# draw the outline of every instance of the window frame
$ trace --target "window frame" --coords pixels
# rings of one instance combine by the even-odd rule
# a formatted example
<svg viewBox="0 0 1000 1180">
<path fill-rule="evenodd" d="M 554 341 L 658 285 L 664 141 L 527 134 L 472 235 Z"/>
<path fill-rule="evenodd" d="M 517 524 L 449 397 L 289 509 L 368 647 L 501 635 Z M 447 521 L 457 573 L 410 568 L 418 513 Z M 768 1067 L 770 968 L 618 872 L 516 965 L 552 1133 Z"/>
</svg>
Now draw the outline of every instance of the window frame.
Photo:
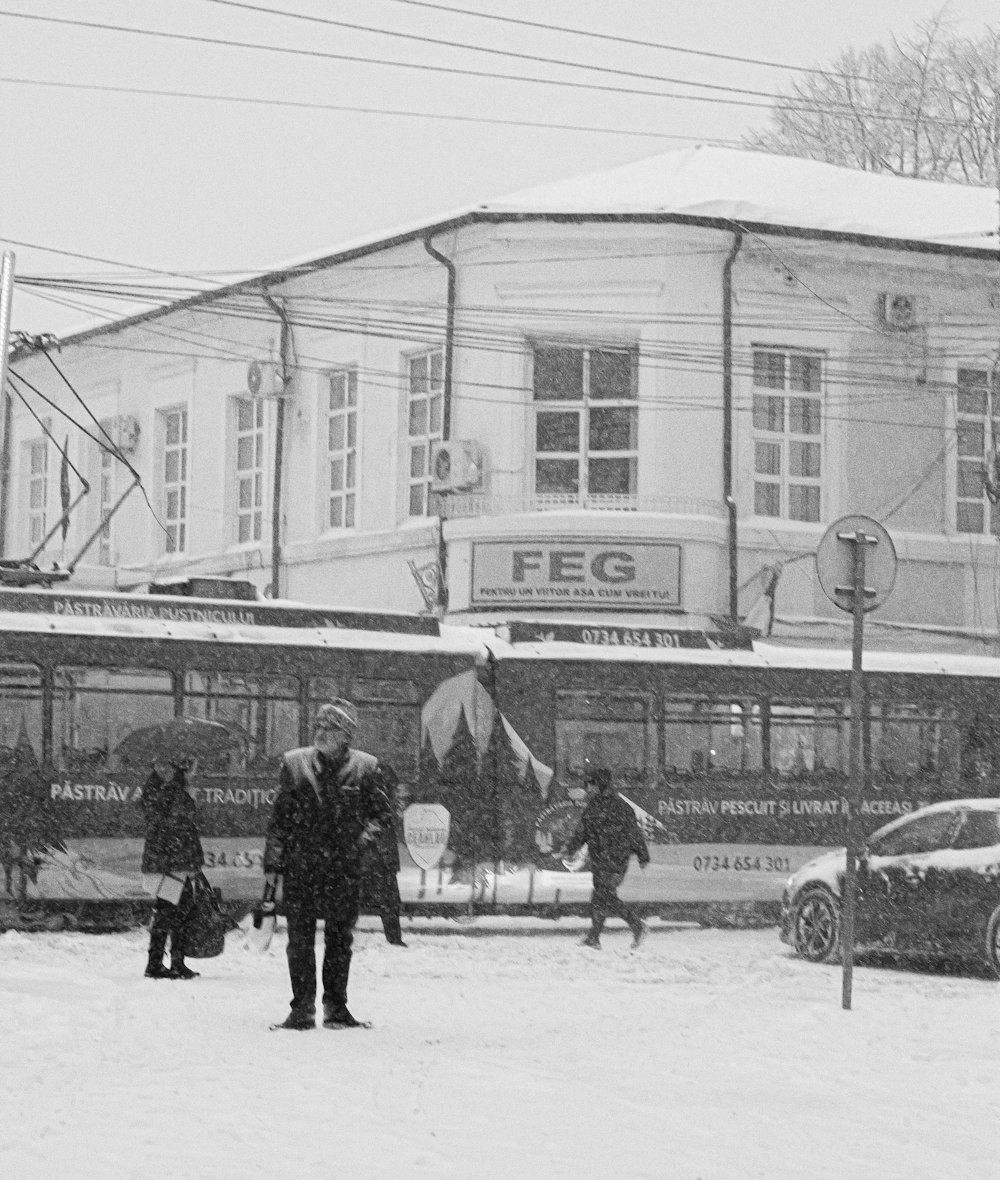
<svg viewBox="0 0 1000 1180">
<path fill-rule="evenodd" d="M 443 440 L 444 392 L 444 349 L 439 345 L 406 355 L 404 380 L 406 389 L 404 434 L 406 439 L 406 469 L 407 473 L 405 515 L 407 519 L 418 519 L 434 515 L 435 499 L 431 489 L 432 479 L 431 451 L 434 442 Z M 424 389 L 417 388 L 415 381 L 415 367 L 426 362 L 426 377 L 418 379 L 426 382 Z M 415 407 L 422 414 L 424 425 L 415 431 Z M 415 496 L 419 497 L 419 511 L 415 511 Z"/>
<path fill-rule="evenodd" d="M 166 531 L 163 542 L 164 552 L 170 555 L 181 555 L 187 552 L 188 537 L 190 473 L 189 412 L 187 406 L 175 406 L 159 410 L 160 424 L 160 443 L 159 470 L 161 490 L 161 510 Z M 178 455 L 178 475 L 169 479 L 168 466 L 172 455 Z M 171 421 L 176 417 L 180 423 L 179 438 L 174 442 L 170 441 Z M 172 495 L 176 495 L 176 507 L 171 511 L 170 500 Z"/>
<path fill-rule="evenodd" d="M 43 436 L 25 442 L 24 457 L 25 515 L 28 546 L 33 550 L 41 544 L 47 533 L 47 516 L 49 489 L 48 479 L 49 471 L 49 438 Z M 41 470 L 35 470 L 35 458 L 41 453 Z"/>
<path fill-rule="evenodd" d="M 321 435 L 326 441 L 322 448 L 322 493 L 323 531 L 351 529 L 357 527 L 359 455 L 358 371 L 356 365 L 334 366 L 324 374 L 322 416 L 326 428 Z M 335 421 L 342 421 L 342 441 L 339 447 L 333 448 L 331 438 Z M 344 383 L 342 405 L 334 407 L 334 382 L 340 378 Z M 334 468 L 338 462 L 340 467 L 339 487 L 334 488 Z M 339 508 L 338 519 L 334 519 L 334 504 Z"/>
<path fill-rule="evenodd" d="M 233 443 L 232 447 L 234 500 L 233 505 L 233 536 L 235 544 L 241 546 L 251 546 L 263 543 L 267 479 L 267 458 L 266 454 L 267 426 L 265 404 L 263 398 L 235 397 L 233 401 Z M 249 465 L 241 465 L 240 451 L 242 443 L 249 443 L 251 452 Z M 253 419 L 248 427 L 242 424 L 241 415 L 249 407 Z M 244 503 L 244 488 L 248 491 L 249 503 Z"/>
<path fill-rule="evenodd" d="M 541 501 L 551 498 L 554 503 L 604 507 L 610 502 L 634 502 L 638 494 L 639 470 L 639 351 L 638 346 L 600 343 L 570 344 L 537 340 L 531 342 L 531 475 L 535 499 Z M 539 381 L 542 375 L 539 357 L 547 353 L 579 354 L 579 397 L 540 396 Z M 604 397 L 595 392 L 595 358 L 606 354 L 629 359 L 628 395 L 624 397 Z M 592 447 L 596 414 L 628 411 L 629 446 L 625 447 L 606 447 L 598 450 Z M 576 448 L 540 448 L 543 415 L 553 418 L 559 414 L 576 417 Z M 628 491 L 595 491 L 594 464 L 623 461 L 628 465 Z M 539 467 L 543 463 L 576 464 L 576 488 L 543 488 Z"/>
<path fill-rule="evenodd" d="M 955 380 L 954 415 L 955 450 L 952 500 L 955 532 L 973 536 L 1000 536 L 1000 506 L 991 502 L 986 490 L 986 474 L 996 475 L 990 470 L 993 457 L 1000 451 L 1000 369 L 983 363 L 957 366 Z M 963 450 L 963 426 L 966 431 L 966 440 L 973 423 L 980 433 L 981 445 L 978 451 Z M 967 527 L 969 514 L 977 512 L 982 514 L 978 529 Z M 978 495 L 971 494 L 968 483 L 963 491 L 963 481 L 971 478 L 978 486 Z M 983 381 L 972 383 L 962 378 L 977 374 Z M 980 399 L 980 409 L 973 408 L 973 399 Z"/>
<path fill-rule="evenodd" d="M 824 472 L 829 463 L 829 444 L 826 419 L 826 354 L 819 350 L 799 346 L 753 343 L 751 347 L 751 457 L 753 514 L 764 519 L 791 521 L 798 523 L 819 523 L 824 517 Z M 811 389 L 808 376 L 804 388 L 796 384 L 795 360 L 817 366 L 816 387 Z M 798 408 L 803 422 L 809 425 L 811 412 L 805 406 L 815 405 L 819 426 L 815 431 L 794 428 L 794 411 L 792 403 L 797 400 L 805 404 Z M 799 466 L 812 464 L 810 448 L 816 448 L 815 456 L 818 472 L 792 471 L 793 459 L 799 454 Z M 781 359 L 780 383 L 774 383 L 777 373 L 775 367 L 757 363 L 765 357 Z M 777 461 L 773 471 L 762 467 L 762 450 L 766 447 Z M 794 492 L 805 492 L 806 509 L 793 512 Z M 776 402 L 780 402 L 781 422 L 780 429 L 768 425 Z M 762 493 L 767 488 L 777 497 L 776 512 L 765 505 Z"/>
</svg>

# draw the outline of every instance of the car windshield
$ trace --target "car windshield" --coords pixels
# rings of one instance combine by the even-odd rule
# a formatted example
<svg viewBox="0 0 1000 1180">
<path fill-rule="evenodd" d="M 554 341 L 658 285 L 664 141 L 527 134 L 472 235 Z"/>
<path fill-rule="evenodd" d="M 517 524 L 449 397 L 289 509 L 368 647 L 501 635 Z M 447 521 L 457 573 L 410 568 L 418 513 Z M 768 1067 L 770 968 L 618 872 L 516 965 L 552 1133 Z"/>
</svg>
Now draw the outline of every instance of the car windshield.
<svg viewBox="0 0 1000 1180">
<path fill-rule="evenodd" d="M 961 827 L 951 843 L 954 849 L 972 849 L 993 847 L 1000 844 L 1000 812 L 992 809 L 969 809 L 964 813 Z"/>
<path fill-rule="evenodd" d="M 895 856 L 928 852 L 947 847 L 951 831 L 958 813 L 954 808 L 930 813 L 914 815 L 897 826 L 880 829 L 867 841 L 867 849 L 870 855 L 881 856 Z"/>
</svg>

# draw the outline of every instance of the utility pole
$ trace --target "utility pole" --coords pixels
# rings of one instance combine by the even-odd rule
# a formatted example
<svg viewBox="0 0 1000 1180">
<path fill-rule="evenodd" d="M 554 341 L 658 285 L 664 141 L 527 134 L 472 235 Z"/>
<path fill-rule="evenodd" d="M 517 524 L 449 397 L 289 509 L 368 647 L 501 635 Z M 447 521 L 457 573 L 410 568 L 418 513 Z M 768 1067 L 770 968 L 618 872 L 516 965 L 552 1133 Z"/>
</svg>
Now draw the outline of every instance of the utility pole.
<svg viewBox="0 0 1000 1180">
<path fill-rule="evenodd" d="M 6 525 L 8 512 L 10 453 L 9 455 L 12 409 L 10 395 L 7 386 L 8 358 L 11 310 L 14 282 L 15 254 L 5 250 L 0 271 L 0 559 L 6 554 Z"/>
</svg>

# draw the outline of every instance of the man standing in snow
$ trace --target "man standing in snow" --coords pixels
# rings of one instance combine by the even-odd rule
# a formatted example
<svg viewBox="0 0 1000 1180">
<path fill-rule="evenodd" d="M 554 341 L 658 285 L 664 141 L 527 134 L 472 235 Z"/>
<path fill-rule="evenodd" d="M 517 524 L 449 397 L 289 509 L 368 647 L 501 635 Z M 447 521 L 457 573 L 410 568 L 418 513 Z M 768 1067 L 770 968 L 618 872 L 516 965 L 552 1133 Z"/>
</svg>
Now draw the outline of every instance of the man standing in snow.
<svg viewBox="0 0 1000 1180">
<path fill-rule="evenodd" d="M 651 859 L 633 810 L 614 789 L 611 773 L 608 769 L 593 769 L 587 776 L 587 785 L 597 788 L 586 806 L 578 826 L 566 848 L 566 858 L 572 857 L 587 843 L 593 878 L 593 888 L 591 904 L 591 929 L 582 944 L 598 950 L 600 946 L 600 935 L 607 917 L 614 913 L 625 920 L 633 934 L 633 948 L 638 947 L 645 934 L 645 927 L 635 910 L 618 897 L 617 890 L 623 881 L 631 855 L 635 854 L 643 870 Z"/>
<path fill-rule="evenodd" d="M 314 729 L 314 745 L 285 753 L 280 772 L 280 787 L 266 838 L 264 862 L 265 877 L 271 886 L 282 876 L 284 905 L 288 928 L 287 956 L 292 987 L 291 1011 L 279 1027 L 291 1029 L 315 1028 L 316 968 L 315 939 L 318 918 L 325 922 L 325 945 L 322 969 L 324 1028 L 355 1028 L 361 1026 L 347 1008 L 347 991 L 354 926 L 358 917 L 362 850 L 391 825 L 391 808 L 385 792 L 385 776 L 374 756 L 349 747 L 359 719 L 351 701 L 336 699 L 319 707 Z"/>
</svg>

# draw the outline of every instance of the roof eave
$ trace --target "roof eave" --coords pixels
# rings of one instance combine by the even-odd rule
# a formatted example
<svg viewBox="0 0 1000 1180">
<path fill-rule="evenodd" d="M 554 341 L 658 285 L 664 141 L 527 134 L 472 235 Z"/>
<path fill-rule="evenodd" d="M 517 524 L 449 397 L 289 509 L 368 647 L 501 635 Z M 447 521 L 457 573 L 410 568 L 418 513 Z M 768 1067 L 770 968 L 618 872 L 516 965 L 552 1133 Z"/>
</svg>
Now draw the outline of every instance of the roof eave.
<svg viewBox="0 0 1000 1180">
<path fill-rule="evenodd" d="M 666 212 L 553 212 L 475 209 L 438 221 L 431 221 L 395 234 L 298 264 L 266 272 L 153 309 L 75 333 L 61 339 L 61 345 L 84 343 L 91 339 L 117 332 L 169 315 L 214 302 L 235 294 L 269 290 L 312 273 L 471 224 L 494 224 L 534 222 L 571 223 L 679 224 L 730 232 L 738 230 L 755 235 L 805 238 L 810 240 L 849 243 L 869 248 L 961 257 L 989 261 L 998 259 L 998 250 L 976 247 L 952 245 L 918 239 L 903 239 L 853 232 Z M 16 362 L 35 351 L 29 347 L 18 347 L 9 359 Z"/>
</svg>

